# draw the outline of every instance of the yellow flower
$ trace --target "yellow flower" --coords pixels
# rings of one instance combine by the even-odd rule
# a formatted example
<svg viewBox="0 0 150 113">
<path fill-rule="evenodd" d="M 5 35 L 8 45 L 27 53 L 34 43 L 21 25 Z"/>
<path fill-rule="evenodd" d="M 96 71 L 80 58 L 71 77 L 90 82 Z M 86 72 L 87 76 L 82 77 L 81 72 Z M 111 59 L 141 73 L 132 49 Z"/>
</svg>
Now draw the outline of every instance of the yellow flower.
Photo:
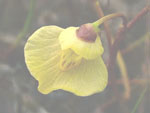
<svg viewBox="0 0 150 113">
<path fill-rule="evenodd" d="M 103 50 L 102 44 L 100 38 L 98 34 L 98 30 L 97 23 L 101 23 L 109 17 L 104 18 L 102 18 L 102 21 L 96 21 L 96 23 L 83 25 L 80 27 L 70 27 L 65 29 L 55 26 L 46 26 L 39 29 L 34 33 L 32 35 L 28 40 L 26 44 L 24 49 L 25 53 L 25 61 L 29 70 L 31 74 L 39 83 L 38 89 L 41 93 L 46 94 L 59 89 L 65 90 L 73 93 L 79 96 L 87 96 L 103 91 L 107 84 L 108 78 L 108 74 L 107 69 L 104 63 L 102 58 Z"/>
</svg>

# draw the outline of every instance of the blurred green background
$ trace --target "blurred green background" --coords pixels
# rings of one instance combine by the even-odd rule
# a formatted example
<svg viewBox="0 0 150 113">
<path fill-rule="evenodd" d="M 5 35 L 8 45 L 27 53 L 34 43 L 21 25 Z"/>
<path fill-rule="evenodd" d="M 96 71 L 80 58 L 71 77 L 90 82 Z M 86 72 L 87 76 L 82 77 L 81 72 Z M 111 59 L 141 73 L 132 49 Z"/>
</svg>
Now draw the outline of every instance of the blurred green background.
<svg viewBox="0 0 150 113">
<path fill-rule="evenodd" d="M 128 72 L 128 76 L 129 80 L 134 80 L 130 83 L 131 93 L 128 99 L 123 98 L 124 88 L 122 82 L 116 82 L 121 79 L 121 75 L 119 69 L 117 65 L 115 67 L 116 76 L 115 79 L 117 81 L 108 81 L 111 82 L 115 82 L 118 84 L 114 87 L 117 89 L 116 96 L 114 93 L 115 89 L 112 88 L 110 83 L 107 87 L 103 92 L 87 97 L 79 97 L 67 92 L 59 90 L 49 94 L 45 95 L 40 94 L 37 90 L 38 83 L 30 74 L 25 64 L 24 59 L 24 45 L 28 38 L 34 31 L 42 26 L 49 25 L 56 25 L 65 28 L 69 26 L 79 26 L 86 23 L 94 21 L 98 19 L 97 13 L 93 4 L 93 0 L 0 0 L 0 113 L 130 113 L 133 109 L 146 84 L 144 80 L 149 78 L 150 76 L 148 72 L 146 67 L 150 59 L 146 60 L 146 56 L 145 47 L 146 43 L 140 43 L 135 49 L 130 52 L 126 53 L 123 57 L 126 63 L 127 68 Z M 132 19 L 135 15 L 147 5 L 147 0 L 99 0 L 104 11 L 105 15 L 112 13 L 118 12 L 122 13 L 127 16 L 128 20 Z M 121 44 L 121 48 L 123 49 L 127 47 L 134 42 L 139 39 L 147 33 L 147 25 L 149 25 L 146 21 L 146 15 L 126 34 L 125 38 Z M 141 103 L 138 107 L 135 113 L 149 113 L 150 109 L 150 93 L 147 91 Z M 107 60 L 108 56 L 108 50 L 105 33 L 102 25 L 102 30 L 101 34 L 103 43 L 105 50 L 104 59 Z M 115 34 L 118 27 L 121 22 L 119 19 L 115 19 L 109 22 L 112 33 Z"/>
</svg>

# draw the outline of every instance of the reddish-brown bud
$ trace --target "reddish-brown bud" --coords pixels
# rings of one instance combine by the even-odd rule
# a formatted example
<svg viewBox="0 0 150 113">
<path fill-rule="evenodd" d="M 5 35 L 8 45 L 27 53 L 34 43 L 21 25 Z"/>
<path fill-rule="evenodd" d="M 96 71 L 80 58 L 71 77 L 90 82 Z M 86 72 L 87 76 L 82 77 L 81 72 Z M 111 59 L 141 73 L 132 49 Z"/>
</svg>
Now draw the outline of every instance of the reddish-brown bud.
<svg viewBox="0 0 150 113">
<path fill-rule="evenodd" d="M 76 34 L 78 38 L 84 41 L 93 43 L 94 42 L 95 42 L 97 36 L 96 32 L 95 32 L 93 27 L 92 24 L 83 24 L 85 25 L 81 25 L 79 29 L 76 30 Z"/>
</svg>

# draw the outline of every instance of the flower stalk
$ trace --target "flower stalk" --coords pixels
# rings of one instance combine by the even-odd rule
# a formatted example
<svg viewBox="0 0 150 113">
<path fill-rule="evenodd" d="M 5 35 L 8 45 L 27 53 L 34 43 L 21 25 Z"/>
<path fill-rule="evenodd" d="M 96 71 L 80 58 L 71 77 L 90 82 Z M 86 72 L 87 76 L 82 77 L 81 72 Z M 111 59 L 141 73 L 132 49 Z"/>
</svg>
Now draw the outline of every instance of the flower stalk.
<svg viewBox="0 0 150 113">
<path fill-rule="evenodd" d="M 112 13 L 114 14 L 110 14 L 101 18 L 93 23 L 93 25 L 95 29 L 95 30 L 99 32 L 99 28 L 98 27 L 103 23 L 106 21 L 110 20 L 111 19 L 121 17 L 123 19 L 124 25 L 126 22 L 126 20 L 124 15 L 119 13 Z"/>
</svg>

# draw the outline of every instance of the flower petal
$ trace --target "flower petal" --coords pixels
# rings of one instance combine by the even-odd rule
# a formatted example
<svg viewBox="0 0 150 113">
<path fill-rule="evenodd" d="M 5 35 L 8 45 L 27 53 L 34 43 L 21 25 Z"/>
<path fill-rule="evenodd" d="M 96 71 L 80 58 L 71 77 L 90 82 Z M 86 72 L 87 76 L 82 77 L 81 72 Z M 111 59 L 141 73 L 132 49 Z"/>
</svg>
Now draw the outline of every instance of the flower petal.
<svg viewBox="0 0 150 113">
<path fill-rule="evenodd" d="M 61 71 L 55 68 L 57 70 L 49 71 L 49 74 L 42 76 L 47 78 L 44 79 L 46 80 L 39 80 L 39 91 L 45 94 L 46 94 L 53 91 L 54 90 L 61 89 L 72 92 L 73 93 L 76 95 L 81 96 L 88 96 L 93 94 L 99 92 L 103 91 L 107 84 L 108 75 L 107 74 L 107 70 L 103 61 L 101 57 L 96 58 L 98 59 L 88 61 L 86 60 L 82 61 L 82 63 L 77 67 L 68 71 Z M 49 70 L 48 68 L 46 71 Z"/>
<path fill-rule="evenodd" d="M 34 76 L 38 81 L 38 78 L 43 74 L 41 73 L 47 69 L 47 68 L 51 69 L 51 67 L 55 64 L 53 64 L 49 61 L 54 60 L 55 60 L 58 55 L 61 49 L 60 50 L 60 46 L 58 42 L 58 38 L 59 34 L 64 30 L 62 28 L 55 26 L 46 26 L 41 28 L 34 33 L 33 34 L 28 40 L 25 46 L 24 51 L 25 57 L 25 61 L 29 70 L 30 70 L 32 76 Z M 56 55 L 57 52 L 57 56 Z"/>
<path fill-rule="evenodd" d="M 86 96 L 91 95 L 95 93 L 100 92 L 106 87 L 107 83 L 107 70 L 105 65 L 101 57 L 100 56 L 93 60 L 87 60 L 83 59 L 81 63 L 77 66 L 71 69 L 66 71 L 62 71 L 60 68 L 60 64 L 61 52 L 62 52 L 61 47 L 60 47 L 58 38 L 63 29 L 55 26 L 47 26 L 41 28 L 34 33 L 29 39 L 26 45 L 25 46 L 25 60 L 28 67 L 31 73 L 35 79 L 37 79 L 39 83 L 39 87 L 38 88 L 41 93 L 46 94 L 50 93 L 54 90 L 61 89 L 72 92 L 73 93 L 79 96 Z"/>
</svg>

